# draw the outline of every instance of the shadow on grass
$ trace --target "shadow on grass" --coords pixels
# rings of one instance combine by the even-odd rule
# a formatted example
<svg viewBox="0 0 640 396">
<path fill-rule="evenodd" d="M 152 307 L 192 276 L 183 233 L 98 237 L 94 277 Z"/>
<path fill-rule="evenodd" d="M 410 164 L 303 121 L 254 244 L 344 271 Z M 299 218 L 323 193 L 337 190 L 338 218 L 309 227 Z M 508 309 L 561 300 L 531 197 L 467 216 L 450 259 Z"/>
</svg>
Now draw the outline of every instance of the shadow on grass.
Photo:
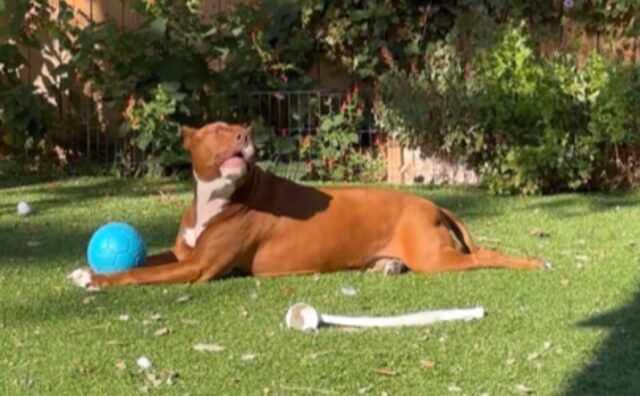
<svg viewBox="0 0 640 396">
<path fill-rule="evenodd" d="M 40 266 L 52 265 L 57 267 L 60 261 L 66 261 L 71 265 L 75 264 L 84 265 L 85 261 L 85 249 L 92 234 L 95 230 L 95 223 L 90 223 L 73 226 L 54 224 L 39 224 L 31 226 L 17 227 L 7 224 L 0 224 L 0 233 L 3 237 L 0 268 L 15 265 L 23 264 L 25 260 L 30 261 L 29 265 Z M 148 249 L 152 252 L 172 246 L 178 228 L 181 210 L 174 215 L 156 215 L 142 219 L 139 218 L 131 222 L 143 235 L 148 245 Z M 37 242 L 37 246 L 32 246 L 33 242 Z"/>
<path fill-rule="evenodd" d="M 406 191 L 420 196 L 432 201 L 438 205 L 448 209 L 459 215 L 463 221 L 468 219 L 492 217 L 503 213 L 503 207 L 502 203 L 510 199 L 508 198 L 488 195 L 486 191 L 479 189 L 467 187 L 421 187 L 406 188 Z"/>
<path fill-rule="evenodd" d="M 581 194 L 549 196 L 528 205 L 528 209 L 533 210 L 537 209 L 553 211 L 559 216 L 567 217 L 584 216 L 584 207 L 595 212 L 604 212 L 627 208 L 635 207 L 640 205 L 640 196 L 636 190 L 627 190 L 627 191 L 608 193 Z"/>
<path fill-rule="evenodd" d="M 619 309 L 593 317 L 581 323 L 580 327 L 591 327 L 607 329 L 610 333 L 599 349 L 595 357 L 572 382 L 565 395 L 570 396 L 583 396 L 590 395 L 594 396 L 617 395 L 640 395 L 640 332 L 640 292 L 635 294 L 632 301 Z"/>
<path fill-rule="evenodd" d="M 14 185 L 13 187 L 27 187 L 23 195 L 39 194 L 46 195 L 46 199 L 36 199 L 30 203 L 35 212 L 44 212 L 65 205 L 72 205 L 95 199 L 125 197 L 143 197 L 157 195 L 164 190 L 170 188 L 172 193 L 179 193 L 189 191 L 191 187 L 189 182 L 180 182 L 172 179 L 142 180 L 136 179 L 84 178 L 82 179 L 53 181 L 39 184 Z M 23 199 L 16 194 L 16 202 L 0 203 L 0 214 L 10 214 L 15 213 L 17 202 Z"/>
</svg>

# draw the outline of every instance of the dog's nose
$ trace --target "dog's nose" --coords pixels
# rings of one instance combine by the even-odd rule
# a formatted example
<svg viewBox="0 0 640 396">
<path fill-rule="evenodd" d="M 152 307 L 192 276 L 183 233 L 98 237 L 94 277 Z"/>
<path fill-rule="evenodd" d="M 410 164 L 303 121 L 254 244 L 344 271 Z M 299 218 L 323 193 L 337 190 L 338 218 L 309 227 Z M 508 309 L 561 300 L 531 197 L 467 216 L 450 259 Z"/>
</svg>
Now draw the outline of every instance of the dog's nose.
<svg viewBox="0 0 640 396">
<path fill-rule="evenodd" d="M 248 142 L 248 134 L 240 132 L 236 134 L 236 142 L 242 145 L 246 145 Z"/>
</svg>

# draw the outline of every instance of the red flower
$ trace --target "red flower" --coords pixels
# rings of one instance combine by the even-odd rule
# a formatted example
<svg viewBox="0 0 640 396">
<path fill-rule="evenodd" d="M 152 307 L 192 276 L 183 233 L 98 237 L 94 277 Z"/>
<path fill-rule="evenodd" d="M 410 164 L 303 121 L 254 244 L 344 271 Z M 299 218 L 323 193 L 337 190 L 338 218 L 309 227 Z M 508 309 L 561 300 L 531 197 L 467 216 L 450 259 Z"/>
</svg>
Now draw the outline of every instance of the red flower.
<svg viewBox="0 0 640 396">
<path fill-rule="evenodd" d="M 131 95 L 128 100 L 127 106 L 126 107 L 122 114 L 124 116 L 122 117 L 127 117 L 132 109 L 136 102 L 135 97 L 132 95 Z"/>
<path fill-rule="evenodd" d="M 304 137 L 302 141 L 302 145 L 305 146 L 305 147 L 310 145 L 311 143 L 311 137 L 308 135 Z"/>
<path fill-rule="evenodd" d="M 329 158 L 325 161 L 327 162 L 327 166 L 330 168 L 332 168 L 333 167 L 335 163 L 335 159 L 331 158 Z"/>
<path fill-rule="evenodd" d="M 382 141 L 380 137 L 381 136 L 376 136 L 374 143 L 376 147 L 377 145 L 378 147 L 382 145 Z"/>
</svg>

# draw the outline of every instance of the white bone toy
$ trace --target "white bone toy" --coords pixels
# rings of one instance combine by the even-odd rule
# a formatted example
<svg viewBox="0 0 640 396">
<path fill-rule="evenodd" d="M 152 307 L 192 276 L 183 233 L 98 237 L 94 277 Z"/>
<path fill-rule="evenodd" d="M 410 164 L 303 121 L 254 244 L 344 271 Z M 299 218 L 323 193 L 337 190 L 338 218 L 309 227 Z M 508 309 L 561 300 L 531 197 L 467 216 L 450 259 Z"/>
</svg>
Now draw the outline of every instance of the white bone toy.
<svg viewBox="0 0 640 396">
<path fill-rule="evenodd" d="M 421 326 L 433 324 L 439 322 L 459 320 L 470 320 L 483 318 L 485 313 L 484 308 L 480 307 L 465 309 L 455 309 L 424 311 L 408 314 L 376 317 L 366 316 L 357 317 L 349 316 L 342 316 L 319 313 L 316 309 L 309 305 L 302 303 L 297 303 L 290 307 L 285 317 L 285 322 L 288 327 L 300 330 L 309 330 L 316 329 L 322 325 L 327 325 L 357 327 L 389 327 L 412 326 Z"/>
</svg>

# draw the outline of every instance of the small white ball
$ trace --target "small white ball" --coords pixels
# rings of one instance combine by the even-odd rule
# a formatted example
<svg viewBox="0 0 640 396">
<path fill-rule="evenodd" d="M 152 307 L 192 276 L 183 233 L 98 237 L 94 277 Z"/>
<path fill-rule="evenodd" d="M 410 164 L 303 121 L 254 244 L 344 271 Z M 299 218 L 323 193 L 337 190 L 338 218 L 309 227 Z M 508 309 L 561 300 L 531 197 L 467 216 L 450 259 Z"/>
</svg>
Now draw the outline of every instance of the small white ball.
<svg viewBox="0 0 640 396">
<path fill-rule="evenodd" d="M 151 368 L 152 366 L 150 359 L 145 356 L 142 356 L 138 358 L 136 364 L 137 362 L 138 367 L 144 370 L 147 370 Z"/>
<path fill-rule="evenodd" d="M 32 209 L 28 203 L 24 201 L 22 201 L 18 203 L 17 207 L 17 211 L 18 215 L 23 216 L 29 215 L 30 214 Z"/>
<path fill-rule="evenodd" d="M 285 317 L 285 322 L 287 327 L 302 330 L 313 330 L 318 328 L 320 324 L 320 314 L 312 307 L 303 303 L 297 303 L 290 307 Z"/>
</svg>

